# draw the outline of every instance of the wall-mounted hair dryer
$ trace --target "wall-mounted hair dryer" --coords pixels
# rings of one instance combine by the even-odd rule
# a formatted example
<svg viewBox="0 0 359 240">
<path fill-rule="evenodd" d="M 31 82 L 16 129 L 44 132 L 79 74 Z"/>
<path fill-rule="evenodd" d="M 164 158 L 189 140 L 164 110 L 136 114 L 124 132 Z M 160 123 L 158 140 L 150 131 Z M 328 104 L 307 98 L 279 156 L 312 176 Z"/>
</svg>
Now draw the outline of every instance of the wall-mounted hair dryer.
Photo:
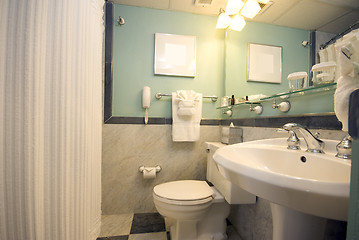
<svg viewBox="0 0 359 240">
<path fill-rule="evenodd" d="M 151 91 L 150 87 L 146 86 L 143 88 L 142 97 L 142 107 L 145 108 L 145 122 L 146 126 L 148 122 L 148 108 L 150 107 L 151 97 Z"/>
</svg>

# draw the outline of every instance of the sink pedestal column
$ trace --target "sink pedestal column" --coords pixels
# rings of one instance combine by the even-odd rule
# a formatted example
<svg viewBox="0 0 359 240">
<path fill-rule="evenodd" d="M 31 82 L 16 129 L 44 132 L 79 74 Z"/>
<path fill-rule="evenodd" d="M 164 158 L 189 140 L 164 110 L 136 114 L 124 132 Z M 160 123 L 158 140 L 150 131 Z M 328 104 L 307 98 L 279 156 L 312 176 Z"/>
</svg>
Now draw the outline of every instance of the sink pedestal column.
<svg viewBox="0 0 359 240">
<path fill-rule="evenodd" d="M 300 212 L 282 206 L 274 203 L 270 203 L 272 215 L 273 227 L 273 240 L 304 240 L 317 240 L 324 239 L 324 235 L 326 223 L 327 220 L 324 218 L 318 217 Z"/>
</svg>

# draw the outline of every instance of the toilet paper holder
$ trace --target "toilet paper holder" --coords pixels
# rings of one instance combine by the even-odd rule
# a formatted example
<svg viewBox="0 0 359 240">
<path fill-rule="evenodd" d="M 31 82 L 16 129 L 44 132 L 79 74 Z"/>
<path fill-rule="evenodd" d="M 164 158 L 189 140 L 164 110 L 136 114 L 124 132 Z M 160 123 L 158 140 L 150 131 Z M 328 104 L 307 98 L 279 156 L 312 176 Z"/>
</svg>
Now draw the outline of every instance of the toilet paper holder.
<svg viewBox="0 0 359 240">
<path fill-rule="evenodd" d="M 138 170 L 139 172 L 143 173 L 145 169 L 146 168 L 154 168 L 156 171 L 156 173 L 160 172 L 162 170 L 161 166 L 157 165 L 156 167 L 147 167 L 143 166 L 143 165 L 139 167 Z"/>
</svg>

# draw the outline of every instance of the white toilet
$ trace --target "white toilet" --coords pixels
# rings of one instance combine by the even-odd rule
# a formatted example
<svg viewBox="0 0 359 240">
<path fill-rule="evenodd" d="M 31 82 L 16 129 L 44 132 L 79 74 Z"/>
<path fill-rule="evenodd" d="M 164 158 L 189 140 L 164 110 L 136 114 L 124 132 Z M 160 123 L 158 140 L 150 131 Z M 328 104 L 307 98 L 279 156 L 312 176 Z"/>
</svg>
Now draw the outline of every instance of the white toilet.
<svg viewBox="0 0 359 240">
<path fill-rule="evenodd" d="M 191 180 L 172 181 L 155 186 L 153 190 L 153 199 L 157 210 L 166 220 L 166 227 L 170 227 L 171 240 L 227 240 L 226 229 L 226 220 L 230 211 L 230 204 L 246 204 L 255 203 L 256 197 L 249 193 L 232 184 L 228 181 L 219 173 L 212 157 L 215 150 L 224 145 L 217 143 L 207 143 L 207 150 L 209 153 L 207 156 L 207 173 L 206 177 L 215 187 L 210 187 L 205 181 Z"/>
</svg>

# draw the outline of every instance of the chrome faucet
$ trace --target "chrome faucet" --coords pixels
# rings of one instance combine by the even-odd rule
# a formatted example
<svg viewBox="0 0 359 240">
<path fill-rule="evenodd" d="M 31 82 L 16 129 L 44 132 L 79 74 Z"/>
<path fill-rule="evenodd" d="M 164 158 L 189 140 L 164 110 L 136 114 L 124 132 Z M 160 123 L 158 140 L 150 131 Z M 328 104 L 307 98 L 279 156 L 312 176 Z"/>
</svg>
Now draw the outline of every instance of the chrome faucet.
<svg viewBox="0 0 359 240">
<path fill-rule="evenodd" d="M 282 128 L 287 131 L 292 131 L 297 132 L 297 130 L 300 132 L 304 139 L 307 145 L 307 152 L 320 153 L 324 153 L 323 148 L 324 150 L 324 142 L 313 135 L 308 129 L 301 125 L 296 123 L 286 123 Z"/>
</svg>

